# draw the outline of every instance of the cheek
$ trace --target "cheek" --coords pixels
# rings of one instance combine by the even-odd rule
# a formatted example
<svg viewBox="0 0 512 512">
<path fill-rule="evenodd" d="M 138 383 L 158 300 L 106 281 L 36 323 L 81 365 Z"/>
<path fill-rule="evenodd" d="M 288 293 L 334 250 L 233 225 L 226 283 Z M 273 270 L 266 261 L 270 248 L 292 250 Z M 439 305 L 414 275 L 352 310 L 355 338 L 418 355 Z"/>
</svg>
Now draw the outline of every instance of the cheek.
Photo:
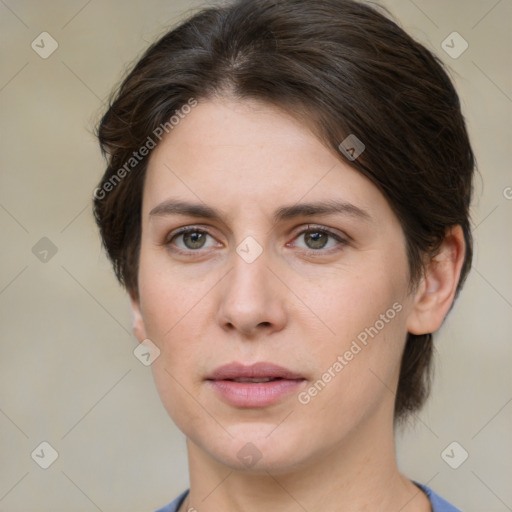
<svg viewBox="0 0 512 512">
<path fill-rule="evenodd" d="M 152 373 L 159 396 L 166 410 L 178 427 L 189 436 L 194 430 L 207 430 L 213 427 L 206 422 L 208 417 L 199 404 L 200 384 L 196 376 L 204 370 L 201 355 L 204 351 L 204 334 L 199 333 L 199 326 L 193 319 L 203 315 L 201 302 L 191 293 L 184 296 L 179 287 L 166 287 L 161 280 L 151 288 L 151 292 L 144 296 L 145 315 L 144 320 L 148 337 L 160 348 L 160 356 L 152 363 Z"/>
<path fill-rule="evenodd" d="M 193 338 L 194 332 L 189 329 L 195 327 L 193 323 L 184 330 L 183 325 L 188 321 L 190 316 L 200 314 L 204 307 L 203 299 L 207 293 L 209 284 L 203 279 L 199 279 L 193 275 L 188 276 L 178 267 L 170 267 L 165 255 L 159 253 L 153 254 L 148 250 L 146 254 L 143 249 L 141 256 L 139 275 L 139 288 L 141 307 L 147 334 L 162 350 L 177 336 L 181 337 L 186 336 Z"/>
<path fill-rule="evenodd" d="M 208 293 L 213 283 L 175 270 L 166 263 L 162 257 L 156 257 L 143 251 L 141 255 L 139 275 L 139 295 L 146 336 L 159 347 L 160 355 L 151 365 L 156 385 L 162 400 L 173 416 L 181 410 L 179 401 L 186 400 L 187 392 L 194 393 L 197 385 L 196 376 L 204 369 L 201 357 L 205 350 L 204 321 L 212 316 L 208 312 Z"/>
<path fill-rule="evenodd" d="M 322 332 L 326 333 L 328 337 L 327 341 L 333 341 L 338 349 L 343 348 L 343 344 L 354 339 L 359 335 L 363 338 L 366 330 L 373 327 L 377 322 L 377 330 L 389 332 L 392 327 L 397 328 L 404 315 L 399 314 L 403 309 L 403 302 L 406 290 L 406 275 L 398 275 L 394 276 L 390 275 L 390 269 L 379 266 L 372 267 L 368 265 L 362 271 L 358 271 L 342 269 L 327 276 L 321 276 L 320 285 L 302 281 L 298 278 L 294 286 L 298 296 L 310 307 L 316 318 L 315 327 L 322 323 Z M 308 328 L 306 323 L 303 327 Z"/>
<path fill-rule="evenodd" d="M 361 274 L 345 275 L 343 279 L 333 280 L 310 296 L 311 303 L 315 303 L 318 309 L 315 311 L 329 329 L 327 337 L 317 336 L 317 342 L 311 345 L 311 354 L 318 372 L 316 379 L 308 389 L 300 402 L 314 414 L 323 415 L 327 412 L 332 420 L 325 423 L 325 429 L 333 428 L 334 433 L 341 423 L 349 425 L 358 417 L 366 415 L 387 400 L 394 400 L 394 393 L 402 352 L 407 332 L 406 325 L 406 305 L 403 300 L 406 287 L 406 279 L 383 279 L 384 271 L 375 268 L 375 273 L 370 271 Z"/>
</svg>

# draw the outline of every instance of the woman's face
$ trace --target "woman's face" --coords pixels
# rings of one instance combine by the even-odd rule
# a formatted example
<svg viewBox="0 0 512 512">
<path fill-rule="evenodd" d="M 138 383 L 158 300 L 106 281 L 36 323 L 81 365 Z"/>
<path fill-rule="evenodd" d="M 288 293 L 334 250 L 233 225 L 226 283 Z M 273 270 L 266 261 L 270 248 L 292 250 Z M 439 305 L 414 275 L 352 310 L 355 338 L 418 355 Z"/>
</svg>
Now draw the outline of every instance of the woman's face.
<svg viewBox="0 0 512 512">
<path fill-rule="evenodd" d="M 157 388 L 168 413 L 197 449 L 207 457 L 230 467 L 282 471 L 316 460 L 359 439 L 379 439 L 383 426 L 391 429 L 395 389 L 413 301 L 410 296 L 405 241 L 400 224 L 379 189 L 322 145 L 305 126 L 274 107 L 255 102 L 216 99 L 200 103 L 164 138 L 151 155 L 144 186 L 139 281 L 139 303 L 134 303 L 136 336 L 142 341 L 147 338 L 161 350 L 152 367 Z"/>
</svg>

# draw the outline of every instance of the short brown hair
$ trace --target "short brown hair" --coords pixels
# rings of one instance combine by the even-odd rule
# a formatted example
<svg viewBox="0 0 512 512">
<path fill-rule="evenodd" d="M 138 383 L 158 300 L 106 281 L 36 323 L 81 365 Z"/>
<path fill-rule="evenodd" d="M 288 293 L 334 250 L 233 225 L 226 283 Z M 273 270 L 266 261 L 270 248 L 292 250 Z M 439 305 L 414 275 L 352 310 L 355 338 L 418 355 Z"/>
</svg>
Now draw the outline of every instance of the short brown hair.
<svg viewBox="0 0 512 512">
<path fill-rule="evenodd" d="M 313 125 L 317 136 L 351 166 L 369 178 L 383 193 L 401 223 L 406 239 L 411 285 L 417 283 L 423 272 L 425 259 L 434 255 L 450 226 L 461 225 L 465 237 L 466 253 L 458 286 L 459 290 L 471 266 L 472 246 L 469 218 L 474 160 L 457 94 L 447 74 L 436 57 L 375 8 L 350 0 L 239 0 L 224 6 L 204 9 L 165 35 L 148 49 L 122 83 L 98 127 L 98 139 L 109 164 L 94 197 L 94 212 L 107 251 L 119 280 L 134 297 L 138 294 L 137 276 L 141 233 L 141 207 L 144 178 L 149 156 L 140 159 L 132 169 L 125 165 L 159 126 L 163 125 L 192 98 L 199 100 L 227 94 L 237 99 L 257 99 L 280 107 Z M 428 395 L 432 352 L 432 334 L 416 335 L 409 334 L 404 351 L 395 405 L 395 418 L 399 419 L 420 408 Z M 352 133 L 365 144 L 365 151 L 355 160 L 339 149 L 340 143 Z"/>
</svg>

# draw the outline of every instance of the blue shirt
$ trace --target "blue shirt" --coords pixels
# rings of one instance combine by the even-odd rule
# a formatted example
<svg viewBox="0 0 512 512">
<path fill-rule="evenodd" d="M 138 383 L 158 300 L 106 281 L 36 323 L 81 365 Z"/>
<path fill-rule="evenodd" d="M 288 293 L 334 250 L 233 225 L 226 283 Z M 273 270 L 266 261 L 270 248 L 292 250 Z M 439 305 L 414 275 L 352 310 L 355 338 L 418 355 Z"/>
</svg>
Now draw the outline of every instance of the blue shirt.
<svg viewBox="0 0 512 512">
<path fill-rule="evenodd" d="M 446 501 L 429 488 L 421 484 L 414 483 L 423 490 L 427 494 L 432 506 L 432 512 L 461 512 L 461 511 Z M 188 489 L 173 501 L 167 505 L 157 510 L 156 512 L 177 512 L 188 494 Z"/>
</svg>

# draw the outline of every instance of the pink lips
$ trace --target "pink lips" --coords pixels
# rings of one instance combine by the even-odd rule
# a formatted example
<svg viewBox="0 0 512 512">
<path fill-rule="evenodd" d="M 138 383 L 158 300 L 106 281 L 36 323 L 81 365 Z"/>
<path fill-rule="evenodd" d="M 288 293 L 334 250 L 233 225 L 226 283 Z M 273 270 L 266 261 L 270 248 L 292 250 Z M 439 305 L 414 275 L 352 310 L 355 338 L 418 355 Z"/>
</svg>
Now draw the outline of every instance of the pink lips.
<svg viewBox="0 0 512 512">
<path fill-rule="evenodd" d="M 297 390 L 305 381 L 304 377 L 287 369 L 271 363 L 262 362 L 251 365 L 244 365 L 237 363 L 224 365 L 216 369 L 206 380 L 213 389 L 224 401 L 236 407 L 247 408 L 265 407 L 277 403 L 287 395 Z"/>
</svg>

